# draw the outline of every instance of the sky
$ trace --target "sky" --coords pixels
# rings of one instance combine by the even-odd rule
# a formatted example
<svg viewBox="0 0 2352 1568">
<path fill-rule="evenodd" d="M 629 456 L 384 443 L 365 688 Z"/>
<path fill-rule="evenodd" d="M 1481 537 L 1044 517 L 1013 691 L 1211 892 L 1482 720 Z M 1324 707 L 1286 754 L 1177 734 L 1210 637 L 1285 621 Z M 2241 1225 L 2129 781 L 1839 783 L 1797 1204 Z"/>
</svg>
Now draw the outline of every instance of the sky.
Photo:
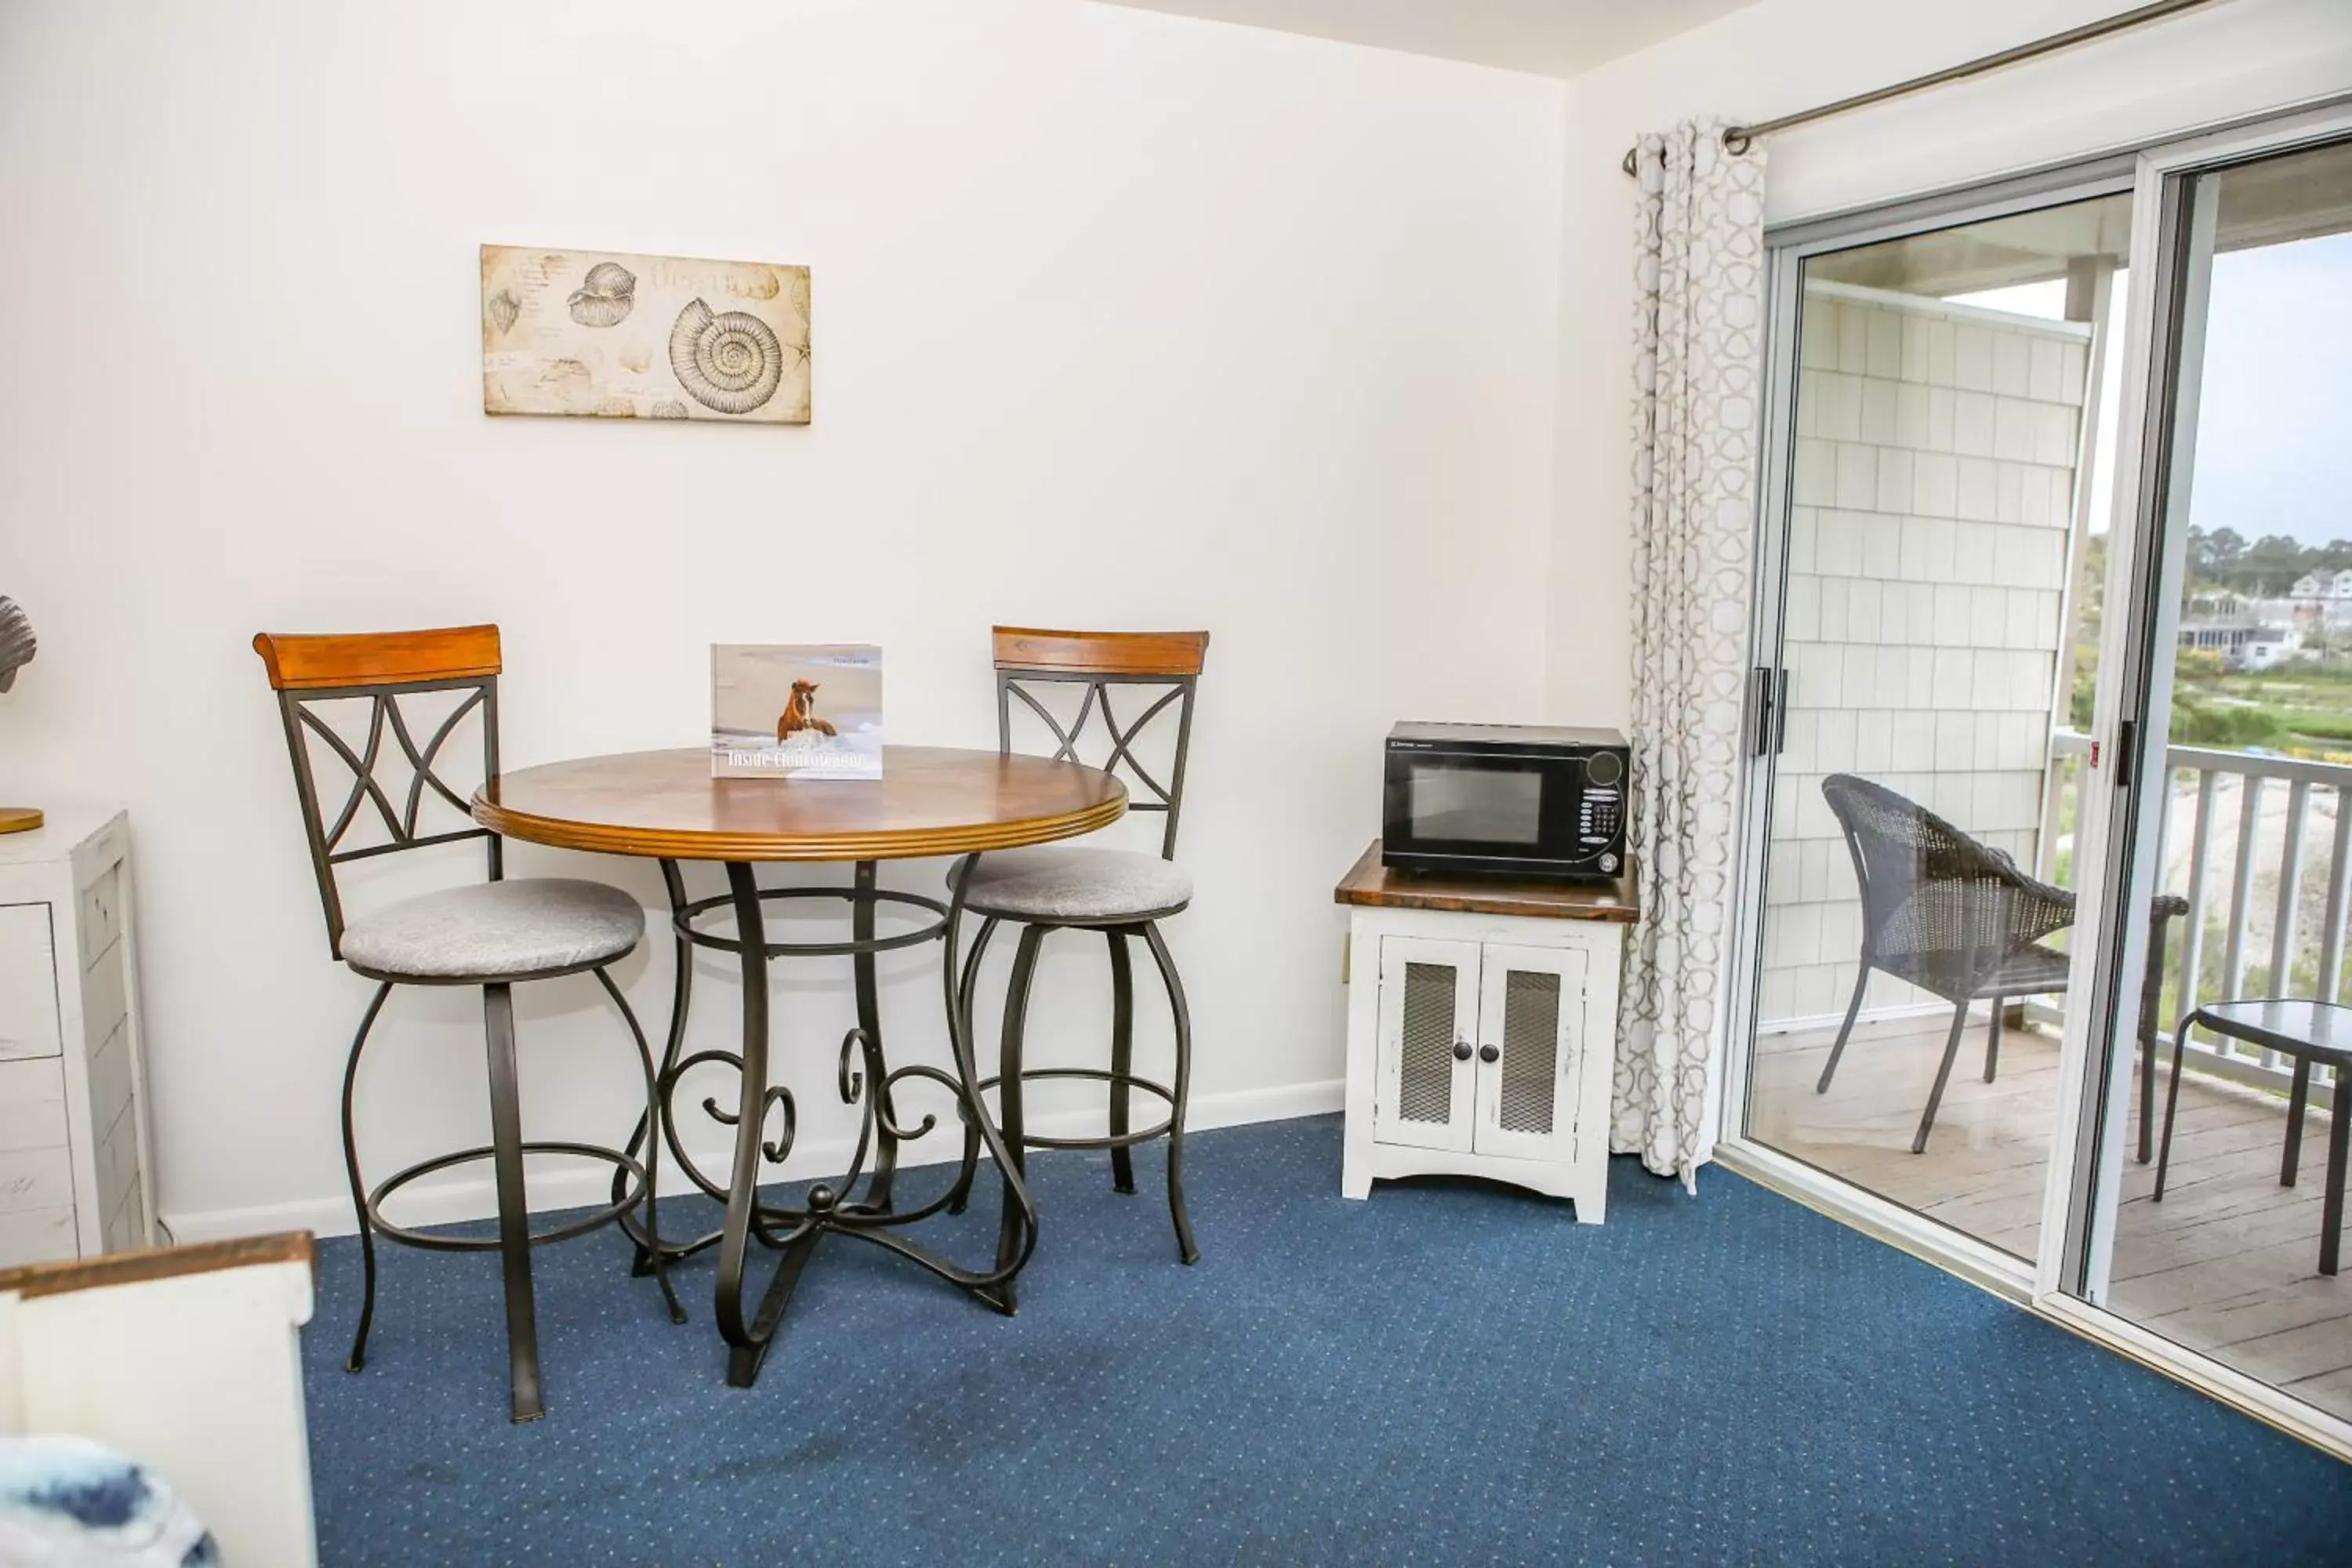
<svg viewBox="0 0 2352 1568">
<path fill-rule="evenodd" d="M 2191 507 L 2192 521 L 2208 530 L 2231 527 L 2248 539 L 2282 532 L 2310 545 L 2352 536 L 2352 235 L 2340 234 L 2220 255 L 2213 265 Z"/>
</svg>

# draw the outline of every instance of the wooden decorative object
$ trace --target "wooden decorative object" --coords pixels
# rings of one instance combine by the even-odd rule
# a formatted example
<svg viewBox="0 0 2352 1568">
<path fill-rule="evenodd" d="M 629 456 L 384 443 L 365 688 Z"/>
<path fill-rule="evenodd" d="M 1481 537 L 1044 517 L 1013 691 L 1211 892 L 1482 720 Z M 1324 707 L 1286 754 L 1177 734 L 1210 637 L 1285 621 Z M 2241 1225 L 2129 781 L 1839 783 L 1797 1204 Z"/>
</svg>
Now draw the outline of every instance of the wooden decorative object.
<svg viewBox="0 0 2352 1568">
<path fill-rule="evenodd" d="M 700 749 L 631 753 L 552 763 L 506 773 L 484 785 L 472 802 L 475 820 L 507 837 L 572 849 L 679 859 L 810 862 L 953 856 L 1076 837 L 1116 821 L 1127 809 L 1127 789 L 1112 775 L 1071 763 L 973 750 L 889 745 L 879 781 L 712 778 L 708 752 Z"/>
<path fill-rule="evenodd" d="M 1632 876 L 1599 884 L 1516 883 L 1391 872 L 1383 867 L 1376 839 L 1335 889 L 1335 900 L 1349 907 L 1348 1067 L 1342 1195 L 1366 1198 L 1374 1180 L 1421 1174 L 1471 1175 L 1507 1182 L 1573 1202 L 1579 1223 L 1600 1223 L 1605 1212 L 1618 980 L 1626 930 L 1640 915 Z"/>
</svg>

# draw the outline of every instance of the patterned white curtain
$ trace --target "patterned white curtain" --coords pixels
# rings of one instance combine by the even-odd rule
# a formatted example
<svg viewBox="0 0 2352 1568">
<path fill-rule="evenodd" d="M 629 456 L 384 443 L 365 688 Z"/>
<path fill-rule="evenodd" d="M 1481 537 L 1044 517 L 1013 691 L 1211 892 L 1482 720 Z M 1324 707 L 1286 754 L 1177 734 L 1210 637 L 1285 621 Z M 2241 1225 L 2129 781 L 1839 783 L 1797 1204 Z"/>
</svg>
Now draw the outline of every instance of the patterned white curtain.
<svg viewBox="0 0 2352 1568">
<path fill-rule="evenodd" d="M 1695 121 L 1639 140 L 1633 545 L 1632 830 L 1643 914 L 1628 952 L 1611 1147 L 1696 1190 L 1696 1169 L 1713 1156 L 1719 1081 L 1749 626 L 1763 321 L 1762 148 L 1729 154 L 1718 121 Z"/>
</svg>

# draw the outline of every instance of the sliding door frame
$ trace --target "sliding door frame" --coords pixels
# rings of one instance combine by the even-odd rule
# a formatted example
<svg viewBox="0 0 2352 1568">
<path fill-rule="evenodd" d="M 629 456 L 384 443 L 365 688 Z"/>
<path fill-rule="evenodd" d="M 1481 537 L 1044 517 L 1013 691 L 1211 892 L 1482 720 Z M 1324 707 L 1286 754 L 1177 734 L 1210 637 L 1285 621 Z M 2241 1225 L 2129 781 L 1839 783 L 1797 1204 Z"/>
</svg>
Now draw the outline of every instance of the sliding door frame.
<svg viewBox="0 0 2352 1568">
<path fill-rule="evenodd" d="M 2192 207 L 2183 181 L 2150 178 L 2145 156 L 2136 171 L 2134 218 L 2126 261 L 2138 260 L 2127 304 L 2105 603 L 2107 606 L 2091 734 L 2108 752 L 2105 767 L 2084 770 L 2077 842 L 2100 852 L 2077 856 L 2078 902 L 2097 911 L 2096 940 L 2076 954 L 2069 982 L 2093 999 L 2062 1031 L 2060 1103 L 2035 1274 L 2036 1298 L 2068 1290 L 2099 1305 L 2105 1293 L 2123 1162 L 2107 1156 L 2124 1144 L 2130 1089 L 2130 1038 L 2122 1026 L 2129 977 L 2145 972 L 2148 922 L 2137 915 L 2161 885 L 2161 838 L 2169 795 L 2168 734 L 2148 735 L 2152 716 L 2169 714 L 2173 660 L 2156 657 L 2176 638 L 2186 539 L 2168 523 L 2189 491 L 2209 267 L 2191 265 L 2199 226 L 2210 237 L 2211 204 Z"/>
<path fill-rule="evenodd" d="M 2042 170 L 1969 189 L 1768 232 L 1767 424 L 1762 445 L 1765 475 L 1757 542 L 1750 660 L 1753 669 L 1780 668 L 1795 435 L 1795 402 L 1801 341 L 1804 264 L 1815 256 L 2056 205 L 2124 194 L 2133 189 L 2135 160 L 2121 154 Z M 1760 984 L 1765 874 L 1775 780 L 1763 717 L 1751 693 L 1747 735 L 1738 900 L 1733 929 L 1723 1109 L 1717 1154 L 1723 1163 L 1823 1212 L 2023 1304 L 2033 1297 L 2034 1263 L 1840 1178 L 1825 1169 L 1747 1136 L 1750 1062 Z"/>
<path fill-rule="evenodd" d="M 2196 174 L 2352 137 L 2352 99 L 2338 99 L 2124 153 L 2039 170 L 1962 190 L 1768 230 L 1768 374 L 1750 665 L 1777 668 L 1781 653 L 1804 261 L 1818 254 L 2123 191 L 2135 194 L 2122 374 L 2109 395 L 2120 396 L 2103 643 L 2092 732 L 2106 761 L 2084 771 L 2076 842 L 2102 852 L 2077 856 L 2079 922 L 2069 993 L 2088 1002 L 2066 1010 L 2060 1047 L 2060 1088 L 2037 1258 L 2025 1260 L 1748 1137 L 1750 1059 L 1755 1039 L 1773 778 L 1760 714 L 1751 711 L 1728 998 L 1718 1158 L 1727 1167 L 2025 1306 L 2038 1314 L 2315 1445 L 2352 1459 L 2352 1424 L 2121 1318 L 2100 1304 L 2112 1247 L 2129 1089 L 2129 1028 L 2118 1024 L 2146 956 L 2147 921 L 2132 916 L 2158 885 L 2161 816 L 2168 798 L 2167 735 L 2137 721 L 2129 746 L 2116 746 L 2125 719 L 2169 712 L 2171 659 L 2151 657 L 2175 636 L 2186 531 L 2164 527 L 2168 503 L 2189 479 L 2182 398 L 2194 399 L 2197 378 L 2174 374 L 2201 357 L 2202 279 L 2191 267 Z"/>
<path fill-rule="evenodd" d="M 2341 103 L 2154 146 L 2137 158 L 2132 253 L 2136 281 L 2128 302 L 2119 452 L 2105 602 L 2129 615 L 2125 643 L 2101 663 L 2094 730 L 2112 747 L 2125 720 L 2137 721 L 2137 755 L 2116 754 L 2129 787 L 2099 792 L 2122 808 L 2098 812 L 2095 856 L 2084 856 L 2083 901 L 2102 900 L 2101 955 L 2078 955 L 2075 980 L 2093 963 L 2110 988 L 2145 963 L 2147 921 L 2131 917 L 2160 886 L 2160 831 L 2169 785 L 2167 741 L 2176 635 L 2186 568 L 2186 528 L 2171 526 L 2191 487 L 2216 185 L 2197 176 L 2315 146 L 2352 141 L 2352 107 Z M 2132 1055 L 2113 997 L 2068 1019 L 2062 1045 L 2061 1144 L 2054 1150 L 2032 1307 L 2056 1321 L 2347 1458 L 2352 1458 L 2352 1424 L 2130 1321 L 2102 1305 L 2117 1213 Z"/>
</svg>

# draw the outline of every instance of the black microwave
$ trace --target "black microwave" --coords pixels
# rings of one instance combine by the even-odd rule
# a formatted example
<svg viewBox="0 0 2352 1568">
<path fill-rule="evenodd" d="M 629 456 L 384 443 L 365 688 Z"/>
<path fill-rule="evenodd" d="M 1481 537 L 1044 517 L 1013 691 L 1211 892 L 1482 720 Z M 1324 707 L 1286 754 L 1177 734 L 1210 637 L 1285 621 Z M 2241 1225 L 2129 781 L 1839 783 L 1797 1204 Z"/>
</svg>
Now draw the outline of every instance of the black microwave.
<svg viewBox="0 0 2352 1568">
<path fill-rule="evenodd" d="M 1387 737 L 1384 781 L 1383 865 L 1402 870 L 1494 875 L 1541 880 L 1605 879 L 1621 874 L 1625 858 L 1628 743 L 1616 731 L 1580 728 L 1400 722 Z"/>
</svg>

